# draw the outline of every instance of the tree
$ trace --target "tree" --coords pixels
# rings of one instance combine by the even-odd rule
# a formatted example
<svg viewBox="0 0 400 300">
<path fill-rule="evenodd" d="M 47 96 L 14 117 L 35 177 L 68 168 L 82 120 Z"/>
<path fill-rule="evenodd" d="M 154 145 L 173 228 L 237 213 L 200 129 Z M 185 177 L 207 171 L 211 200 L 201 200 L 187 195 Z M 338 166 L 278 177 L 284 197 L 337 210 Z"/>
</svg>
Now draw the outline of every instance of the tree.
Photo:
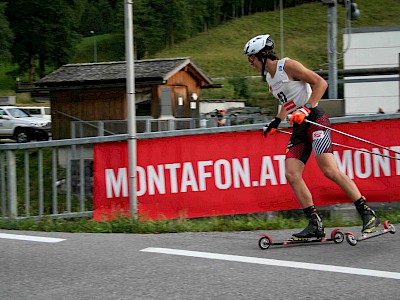
<svg viewBox="0 0 400 300">
<path fill-rule="evenodd" d="M 32 0 L 28 1 L 20 0 L 14 0 L 8 3 L 6 10 L 6 15 L 14 33 L 15 37 L 11 50 L 13 57 L 13 61 L 19 65 L 21 72 L 29 70 L 29 81 L 32 82 L 36 79 L 36 67 L 38 62 L 40 78 L 45 75 L 45 69 L 46 65 L 57 67 L 68 62 L 74 51 L 74 47 L 78 41 L 79 37 L 75 32 L 76 26 L 73 11 L 74 1 L 60 0 Z"/>
<path fill-rule="evenodd" d="M 156 1 L 152 0 L 140 0 L 134 2 L 134 9 L 133 18 L 135 38 L 135 42 L 137 58 L 140 59 L 156 52 L 164 48 L 165 46 L 165 42 L 164 38 L 165 34 L 165 29 L 162 24 L 162 19 L 159 18 L 159 14 L 157 12 L 157 6 Z"/>
<path fill-rule="evenodd" d="M 94 1 L 96 0 L 86 1 L 82 17 L 79 28 L 79 32 L 84 36 L 90 36 L 90 31 L 94 31 L 96 35 L 97 34 L 103 34 L 111 32 L 112 28 L 114 11 L 108 1 L 109 0 L 102 0 Z M 123 1 L 120 2 L 123 3 Z"/>
<path fill-rule="evenodd" d="M 10 50 L 12 43 L 13 38 L 13 34 L 9 26 L 9 23 L 6 18 L 4 14 L 5 8 L 6 3 L 0 3 L 0 33 L 1 31 L 0 38 L 0 61 L 5 62 L 10 61 L 11 59 L 11 55 Z"/>
</svg>

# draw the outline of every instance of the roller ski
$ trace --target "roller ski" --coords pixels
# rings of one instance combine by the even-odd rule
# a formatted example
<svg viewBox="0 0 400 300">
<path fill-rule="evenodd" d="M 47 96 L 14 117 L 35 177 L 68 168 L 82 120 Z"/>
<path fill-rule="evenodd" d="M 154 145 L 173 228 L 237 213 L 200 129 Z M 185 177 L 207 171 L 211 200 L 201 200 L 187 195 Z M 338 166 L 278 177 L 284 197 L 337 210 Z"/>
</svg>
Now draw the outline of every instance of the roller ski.
<svg viewBox="0 0 400 300">
<path fill-rule="evenodd" d="M 310 243 L 323 242 L 327 242 L 342 243 L 344 239 L 343 233 L 338 229 L 333 230 L 331 234 L 330 238 L 325 238 L 325 229 L 319 216 L 316 212 L 314 212 L 309 214 L 309 223 L 307 227 L 299 233 L 296 233 L 292 235 L 291 239 L 281 242 L 273 242 L 271 237 L 269 235 L 265 234 L 260 238 L 259 243 L 259 247 L 262 249 L 268 249 L 272 245 L 289 245 Z"/>
<path fill-rule="evenodd" d="M 310 243 L 320 243 L 333 242 L 336 244 L 342 243 L 344 240 L 344 235 L 339 228 L 335 229 L 331 232 L 330 238 L 322 237 L 314 237 L 299 239 L 294 239 L 293 236 L 288 240 L 280 242 L 273 242 L 272 238 L 267 234 L 263 234 L 258 243 L 260 248 L 264 250 L 268 249 L 271 245 L 284 245 L 282 246 L 291 245 L 297 245 L 302 244 L 302 245 Z"/>
<path fill-rule="evenodd" d="M 357 245 L 357 243 L 365 240 L 383 235 L 389 233 L 394 234 L 396 233 L 396 229 L 394 225 L 390 224 L 390 220 L 386 220 L 383 225 L 384 228 L 379 230 L 372 230 L 362 231 L 362 236 L 358 238 L 355 234 L 349 231 L 344 233 L 347 241 L 350 245 L 355 246 Z"/>
<path fill-rule="evenodd" d="M 274 243 L 269 235 L 265 234 L 259 239 L 259 247 L 262 249 L 268 249 L 272 245 L 289 245 L 310 243 L 323 242 L 327 242 L 342 243 L 344 239 L 343 233 L 338 229 L 333 230 L 331 234 L 330 238 L 325 238 L 325 229 L 321 220 L 314 206 L 311 207 L 304 210 L 309 220 L 309 223 L 307 227 L 299 233 L 293 234 L 290 240 Z"/>
</svg>

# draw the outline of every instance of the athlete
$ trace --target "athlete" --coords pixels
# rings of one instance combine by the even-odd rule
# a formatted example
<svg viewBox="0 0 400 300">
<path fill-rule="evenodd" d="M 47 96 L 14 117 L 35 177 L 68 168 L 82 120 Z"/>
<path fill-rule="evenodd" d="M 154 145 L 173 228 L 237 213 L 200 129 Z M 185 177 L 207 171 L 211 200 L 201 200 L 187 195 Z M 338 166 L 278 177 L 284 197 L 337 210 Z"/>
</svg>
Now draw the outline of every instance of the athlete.
<svg viewBox="0 0 400 300">
<path fill-rule="evenodd" d="M 282 121 L 291 113 L 290 124 L 293 124 L 293 133 L 287 147 L 285 163 L 286 172 L 285 176 L 309 221 L 308 226 L 300 232 L 292 235 L 292 240 L 307 240 L 311 238 L 322 239 L 325 235 L 325 230 L 321 219 L 314 204 L 311 193 L 302 177 L 303 171 L 313 149 L 318 166 L 324 175 L 340 187 L 349 199 L 353 201 L 363 221 L 362 233 L 369 233 L 375 230 L 380 222 L 374 211 L 368 206 L 365 198 L 361 194 L 355 183 L 344 173 L 337 168 L 334 158 L 331 137 L 331 131 L 304 121 L 306 119 L 325 126 L 331 127 L 327 114 L 317 105 L 327 88 L 327 84 L 325 80 L 314 72 L 306 68 L 299 62 L 286 57 L 280 60 L 274 50 L 274 43 L 269 34 L 257 36 L 248 41 L 244 48 L 244 55 L 248 56 L 249 61 L 268 83 L 270 91 L 282 106 L 279 112 L 273 120 L 263 128 L 263 136 L 273 135 Z"/>
</svg>

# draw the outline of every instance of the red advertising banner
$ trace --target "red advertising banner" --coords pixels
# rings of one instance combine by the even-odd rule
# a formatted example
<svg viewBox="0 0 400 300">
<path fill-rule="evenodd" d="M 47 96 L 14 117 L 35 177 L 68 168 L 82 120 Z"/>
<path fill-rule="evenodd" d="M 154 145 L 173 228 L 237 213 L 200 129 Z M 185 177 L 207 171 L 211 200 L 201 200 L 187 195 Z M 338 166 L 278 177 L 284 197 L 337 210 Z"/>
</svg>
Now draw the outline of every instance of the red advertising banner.
<svg viewBox="0 0 400 300">
<path fill-rule="evenodd" d="M 278 133 L 265 139 L 259 130 L 246 132 L 232 132 L 138 140 L 137 147 L 137 179 L 138 213 L 141 217 L 154 219 L 186 218 L 251 213 L 295 209 L 300 208 L 285 177 L 285 152 L 290 135 Z M 333 132 L 332 133 L 333 142 L 379 154 L 398 157 L 395 159 L 342 147 L 334 147 L 334 154 L 338 167 L 354 180 L 369 202 L 391 202 L 400 200 L 400 154 Z M 129 212 L 129 203 L 128 146 L 127 142 L 114 142 L 95 145 L 94 155 L 94 219 L 100 220 L 123 212 Z M 400 153 L 400 120 L 385 120 L 368 122 L 335 124 L 333 128 L 384 146 Z M 313 195 L 315 204 L 319 206 L 340 203 L 350 203 L 343 192 L 332 182 L 323 176 L 312 155 L 304 171 L 304 178 Z"/>
</svg>

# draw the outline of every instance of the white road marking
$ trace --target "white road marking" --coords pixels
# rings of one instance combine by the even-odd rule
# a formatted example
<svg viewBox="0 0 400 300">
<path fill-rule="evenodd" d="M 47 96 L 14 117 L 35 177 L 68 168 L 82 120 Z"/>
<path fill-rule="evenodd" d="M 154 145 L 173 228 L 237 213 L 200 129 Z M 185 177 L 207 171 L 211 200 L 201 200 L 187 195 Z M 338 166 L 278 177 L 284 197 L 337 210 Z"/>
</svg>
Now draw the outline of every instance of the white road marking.
<svg viewBox="0 0 400 300">
<path fill-rule="evenodd" d="M 55 243 L 64 241 L 66 239 L 54 238 L 45 237 L 33 236 L 22 235 L 10 234 L 0 233 L 0 238 L 7 239 L 20 240 L 38 242 L 51 243 Z"/>
<path fill-rule="evenodd" d="M 342 273 L 356 275 L 370 276 L 377 277 L 395 279 L 400 279 L 400 273 L 367 269 L 344 267 L 339 266 L 308 263 L 270 259 L 223 254 L 203 252 L 164 248 L 158 248 L 149 247 L 139 251 L 165 254 L 185 256 L 203 258 L 219 260 L 239 262 L 267 265 L 282 267 L 305 269 L 309 270 Z"/>
</svg>

